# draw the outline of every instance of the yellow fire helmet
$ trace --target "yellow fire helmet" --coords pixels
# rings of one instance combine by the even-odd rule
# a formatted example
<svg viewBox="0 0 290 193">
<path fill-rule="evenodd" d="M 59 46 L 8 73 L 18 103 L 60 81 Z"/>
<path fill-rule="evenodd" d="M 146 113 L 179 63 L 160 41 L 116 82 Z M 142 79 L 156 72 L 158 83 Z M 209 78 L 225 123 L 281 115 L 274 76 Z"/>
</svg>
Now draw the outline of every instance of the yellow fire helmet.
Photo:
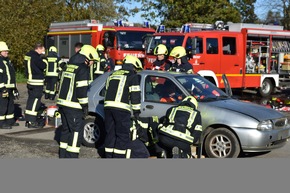
<svg viewBox="0 0 290 193">
<path fill-rule="evenodd" d="M 0 52 L 5 51 L 9 51 L 9 49 L 7 45 L 4 41 L 0 41 Z"/>
<path fill-rule="evenodd" d="M 154 51 L 154 55 L 167 55 L 168 53 L 167 47 L 163 44 L 160 44 L 156 47 L 155 47 Z"/>
<path fill-rule="evenodd" d="M 96 50 L 93 46 L 89 45 L 84 45 L 81 49 L 79 53 L 85 56 L 87 56 L 85 57 L 89 60 L 99 60 L 99 56 Z"/>
<path fill-rule="evenodd" d="M 141 61 L 135 56 L 131 55 L 128 55 L 123 59 L 123 63 L 126 64 L 131 64 L 137 69 L 141 69 L 142 71 L 143 67 Z"/>
<path fill-rule="evenodd" d="M 104 51 L 105 49 L 103 45 L 99 44 L 96 46 L 96 50 L 99 51 Z"/>
<path fill-rule="evenodd" d="M 173 48 L 170 54 L 170 56 L 174 57 L 175 58 L 180 58 L 184 56 L 186 56 L 186 51 L 184 47 L 180 46 L 177 46 Z"/>
<path fill-rule="evenodd" d="M 49 49 L 50 52 L 57 52 L 57 48 L 55 46 L 51 46 Z"/>
<path fill-rule="evenodd" d="M 196 98 L 192 96 L 189 96 L 185 97 L 182 101 L 182 102 L 186 102 L 184 101 L 189 102 L 193 105 L 194 105 L 194 106 L 197 110 L 198 106 L 198 103 L 196 99 L 194 99 Z"/>
</svg>

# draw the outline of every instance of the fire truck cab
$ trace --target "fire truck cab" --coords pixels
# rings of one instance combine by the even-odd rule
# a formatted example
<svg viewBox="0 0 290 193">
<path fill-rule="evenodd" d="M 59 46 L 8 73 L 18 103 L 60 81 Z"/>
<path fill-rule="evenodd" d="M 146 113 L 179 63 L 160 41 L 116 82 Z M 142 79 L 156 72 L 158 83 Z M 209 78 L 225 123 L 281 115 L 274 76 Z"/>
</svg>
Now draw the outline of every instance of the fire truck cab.
<svg viewBox="0 0 290 193">
<path fill-rule="evenodd" d="M 233 89 L 241 89 L 248 92 L 257 93 L 264 97 L 268 96 L 277 89 L 283 89 L 289 87 L 290 57 L 290 31 L 283 30 L 283 26 L 257 24 L 235 23 L 229 23 L 221 27 L 219 22 L 219 28 L 213 24 L 190 23 L 182 26 L 179 31 L 171 32 L 155 32 L 150 40 L 146 51 L 145 68 L 149 69 L 156 58 L 153 54 L 154 48 L 159 44 L 163 44 L 167 46 L 169 53 L 176 46 L 183 46 L 187 50 L 189 62 L 192 64 L 194 72 L 198 73 L 207 78 L 221 88 L 226 88 L 221 75 L 226 74 L 230 85 Z"/>
<path fill-rule="evenodd" d="M 117 69 L 121 67 L 122 62 L 123 58 L 127 55 L 134 55 L 138 57 L 142 62 L 145 56 L 144 49 L 144 42 L 143 38 L 148 34 L 152 34 L 156 31 L 148 26 L 149 24 L 139 27 L 134 27 L 134 23 L 124 22 L 120 20 L 113 22 L 107 22 L 101 23 L 95 20 L 81 20 L 83 21 L 59 22 L 50 23 L 50 27 L 45 40 L 45 45 L 47 49 L 51 46 L 56 46 L 59 51 L 59 56 L 66 61 L 75 53 L 74 48 L 75 43 L 80 42 L 91 45 L 95 47 L 99 44 L 103 45 L 110 56 L 114 61 Z"/>
</svg>

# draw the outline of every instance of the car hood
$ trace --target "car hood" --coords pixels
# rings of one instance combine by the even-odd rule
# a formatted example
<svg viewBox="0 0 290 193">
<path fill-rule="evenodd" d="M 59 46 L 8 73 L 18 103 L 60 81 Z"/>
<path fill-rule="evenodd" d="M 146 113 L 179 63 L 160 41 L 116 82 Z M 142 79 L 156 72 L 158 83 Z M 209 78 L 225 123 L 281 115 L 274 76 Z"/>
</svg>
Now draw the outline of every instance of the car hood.
<svg viewBox="0 0 290 193">
<path fill-rule="evenodd" d="M 238 100 L 233 99 L 230 99 L 226 100 L 221 100 L 213 102 L 210 102 L 210 106 L 213 106 L 219 108 L 225 109 L 250 116 L 260 121 L 266 120 L 269 119 L 275 119 L 280 118 L 284 116 L 283 114 L 273 109 L 269 108 L 267 108 L 263 106 L 249 102 L 238 101 Z"/>
</svg>

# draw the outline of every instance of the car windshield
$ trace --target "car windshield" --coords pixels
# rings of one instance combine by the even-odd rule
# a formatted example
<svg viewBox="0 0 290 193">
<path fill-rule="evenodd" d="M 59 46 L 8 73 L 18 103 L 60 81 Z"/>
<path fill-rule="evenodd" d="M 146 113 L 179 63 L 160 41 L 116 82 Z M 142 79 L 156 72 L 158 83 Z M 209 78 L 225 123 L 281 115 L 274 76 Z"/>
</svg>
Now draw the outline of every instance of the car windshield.
<svg viewBox="0 0 290 193">
<path fill-rule="evenodd" d="M 177 77 L 177 79 L 189 93 L 200 101 L 208 101 L 215 100 L 228 99 L 229 97 L 227 94 L 218 88 L 213 84 L 204 78 L 200 76 L 180 76 L 182 77 Z"/>
<path fill-rule="evenodd" d="M 118 31 L 117 34 L 117 44 L 119 49 L 124 50 L 144 50 L 143 41 L 143 36 L 144 38 L 147 34 L 151 34 L 154 32 L 150 32 L 130 31 Z"/>
<path fill-rule="evenodd" d="M 181 46 L 183 42 L 184 38 L 184 35 L 165 36 L 157 35 L 158 36 L 153 36 L 149 44 L 147 51 L 148 54 L 153 54 L 154 49 L 157 45 L 162 44 L 166 45 L 167 48 L 169 53 L 173 48 L 173 47 L 177 46 Z"/>
</svg>

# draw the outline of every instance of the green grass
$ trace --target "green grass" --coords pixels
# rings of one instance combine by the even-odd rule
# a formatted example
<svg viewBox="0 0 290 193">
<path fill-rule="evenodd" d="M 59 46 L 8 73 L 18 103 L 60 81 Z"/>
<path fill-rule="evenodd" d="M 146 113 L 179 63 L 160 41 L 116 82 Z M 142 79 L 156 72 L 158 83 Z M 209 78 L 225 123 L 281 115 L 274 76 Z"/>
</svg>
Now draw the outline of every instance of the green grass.
<svg viewBox="0 0 290 193">
<path fill-rule="evenodd" d="M 19 83 L 26 83 L 27 82 L 27 78 L 25 77 L 25 73 L 20 71 L 17 71 L 16 74 L 16 82 Z"/>
</svg>

